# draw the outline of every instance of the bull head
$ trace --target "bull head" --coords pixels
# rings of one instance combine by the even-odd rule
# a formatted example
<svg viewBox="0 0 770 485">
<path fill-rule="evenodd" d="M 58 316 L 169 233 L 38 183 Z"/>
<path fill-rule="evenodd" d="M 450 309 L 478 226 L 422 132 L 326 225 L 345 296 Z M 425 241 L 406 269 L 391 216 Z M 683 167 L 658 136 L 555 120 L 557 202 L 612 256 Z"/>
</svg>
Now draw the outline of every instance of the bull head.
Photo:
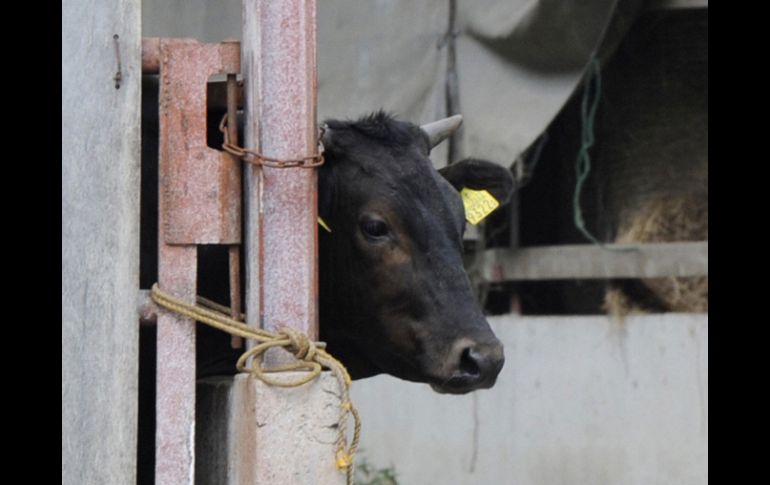
<svg viewBox="0 0 770 485">
<path fill-rule="evenodd" d="M 333 232 L 322 231 L 320 238 L 321 282 L 321 336 L 328 344 L 330 351 L 345 363 L 355 379 L 384 372 L 403 379 L 429 383 L 439 392 L 463 393 L 492 386 L 504 362 L 502 345 L 492 332 L 477 301 L 462 263 L 465 214 L 459 191 L 465 188 L 489 190 L 502 204 L 508 199 L 514 185 L 509 171 L 493 163 L 466 159 L 437 172 L 428 157 L 430 150 L 457 129 L 463 118 L 455 116 L 419 127 L 379 113 L 357 121 L 329 121 L 324 140 L 327 162 L 319 172 L 319 211 Z"/>
</svg>

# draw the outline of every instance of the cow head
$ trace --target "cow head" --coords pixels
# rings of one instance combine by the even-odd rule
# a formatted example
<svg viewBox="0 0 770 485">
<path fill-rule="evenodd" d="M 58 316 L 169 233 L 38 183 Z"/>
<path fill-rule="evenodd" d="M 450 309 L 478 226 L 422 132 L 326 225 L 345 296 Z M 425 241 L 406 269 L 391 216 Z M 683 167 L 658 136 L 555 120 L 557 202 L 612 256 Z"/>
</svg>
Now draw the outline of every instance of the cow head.
<svg viewBox="0 0 770 485">
<path fill-rule="evenodd" d="M 431 148 L 449 135 L 460 123 L 459 116 L 421 127 L 396 120 L 381 112 L 357 121 L 328 121 L 324 139 L 326 163 L 319 172 L 319 212 L 333 232 L 321 231 L 321 336 L 331 351 L 345 363 L 355 379 L 384 372 L 406 380 L 430 383 L 438 392 L 463 393 L 492 386 L 504 362 L 503 347 L 492 332 L 480 308 L 463 267 L 464 208 L 459 192 L 462 188 L 487 189 L 503 204 L 509 197 L 514 183 L 508 170 L 494 164 L 476 160 L 461 161 L 437 172 L 428 157 Z"/>
</svg>

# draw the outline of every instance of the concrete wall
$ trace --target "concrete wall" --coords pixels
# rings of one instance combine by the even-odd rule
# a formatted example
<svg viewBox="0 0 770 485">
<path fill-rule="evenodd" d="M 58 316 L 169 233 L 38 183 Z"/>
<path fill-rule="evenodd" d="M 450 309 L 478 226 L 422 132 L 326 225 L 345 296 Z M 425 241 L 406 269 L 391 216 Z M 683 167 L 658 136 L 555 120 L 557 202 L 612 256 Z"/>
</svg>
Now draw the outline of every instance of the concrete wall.
<svg viewBox="0 0 770 485">
<path fill-rule="evenodd" d="M 708 433 L 708 315 L 671 314 L 629 317 L 624 324 L 613 323 L 604 317 L 496 317 L 490 321 L 506 347 L 506 364 L 495 388 L 460 397 L 435 394 L 428 386 L 402 382 L 387 376 L 354 382 L 353 399 L 361 411 L 363 423 L 362 456 L 379 468 L 393 465 L 401 484 L 438 483 L 446 484 L 589 485 L 651 485 L 660 484 L 699 485 L 707 483 Z"/>
<path fill-rule="evenodd" d="M 140 0 L 75 0 L 63 3 L 62 16 L 62 484 L 129 484 L 135 482 L 138 324 L 136 301 L 138 285 L 139 214 L 140 42 Z M 123 80 L 118 90 L 113 79 L 118 68 L 114 39 L 115 33 L 118 37 Z"/>
</svg>

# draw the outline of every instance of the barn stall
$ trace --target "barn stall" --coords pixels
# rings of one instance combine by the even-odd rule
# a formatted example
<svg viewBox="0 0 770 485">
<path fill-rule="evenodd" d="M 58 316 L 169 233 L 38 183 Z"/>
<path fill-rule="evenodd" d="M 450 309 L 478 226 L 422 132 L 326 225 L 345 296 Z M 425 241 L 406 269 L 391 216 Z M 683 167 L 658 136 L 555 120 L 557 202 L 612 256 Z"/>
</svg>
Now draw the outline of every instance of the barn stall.
<svg viewBox="0 0 770 485">
<path fill-rule="evenodd" d="M 318 8 L 318 118 L 356 116 L 381 106 L 419 124 L 459 110 L 465 115 L 464 132 L 432 159 L 437 167 L 471 154 L 510 166 L 522 188 L 511 206 L 468 235 L 467 263 L 495 329 L 506 345 L 507 364 L 495 388 L 463 397 L 438 396 L 422 386 L 379 377 L 353 383 L 353 398 L 365 419 L 361 458 L 374 467 L 393 469 L 401 483 L 421 483 L 429 479 L 450 483 L 702 483 L 707 475 L 707 4 L 696 2 L 597 2 L 595 7 L 554 14 L 547 1 L 526 7 L 516 2 L 376 2 L 337 2 L 326 2 Z M 136 444 L 139 349 L 137 302 L 139 219 L 139 112 L 142 37 L 193 38 L 214 43 L 240 36 L 240 3 L 146 2 L 141 7 L 133 2 L 65 13 L 63 23 L 63 219 L 63 273 L 63 483 L 133 482 L 138 462 L 156 451 Z M 198 383 L 198 405 L 211 419 L 196 420 L 195 471 L 199 483 L 246 480 L 229 461 L 242 451 L 232 432 L 243 413 L 232 412 L 233 384 L 214 379 Z M 579 204 L 575 204 L 576 162 L 586 135 L 582 104 L 600 98 L 592 162 Z M 600 94 L 585 88 L 597 84 L 588 61 L 594 52 L 602 62 Z M 584 28 L 552 36 L 566 15 Z M 290 417 L 275 433 L 290 436 Z M 184 474 L 192 481 L 190 452 Z M 153 330 L 143 326 L 143 345 Z M 540 48 L 522 52 L 519 43 Z M 587 244 L 586 232 L 600 244 Z M 140 471 L 139 483 L 151 480 Z M 102 72 L 111 73 L 106 88 Z"/>
</svg>

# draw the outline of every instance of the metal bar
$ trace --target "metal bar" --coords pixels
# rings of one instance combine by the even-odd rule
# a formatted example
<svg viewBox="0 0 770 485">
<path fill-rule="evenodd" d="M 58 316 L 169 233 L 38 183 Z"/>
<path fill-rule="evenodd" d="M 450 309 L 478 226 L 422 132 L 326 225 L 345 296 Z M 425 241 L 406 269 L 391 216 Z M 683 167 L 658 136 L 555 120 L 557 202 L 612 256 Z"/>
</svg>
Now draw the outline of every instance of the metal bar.
<svg viewBox="0 0 770 485">
<path fill-rule="evenodd" d="M 155 480 L 158 485 L 185 484 L 192 485 L 194 473 L 195 383 L 195 326 L 191 319 L 161 309 L 157 317 L 156 424 L 156 447 Z M 172 141 L 184 143 L 180 133 L 178 120 L 185 119 L 184 104 L 179 105 L 172 70 L 176 63 L 170 62 L 174 45 L 164 45 L 163 40 L 158 40 L 157 47 L 152 43 L 152 57 L 157 57 L 161 76 L 159 116 L 160 133 L 159 148 L 159 228 L 167 228 L 172 224 L 174 205 L 179 202 L 179 194 L 172 189 L 172 179 L 187 180 L 188 171 L 180 171 L 184 166 L 184 160 L 176 160 L 180 153 L 176 150 Z M 191 303 L 195 303 L 197 252 L 195 245 L 171 245 L 164 229 L 159 230 L 159 285 L 165 290 Z"/>
<path fill-rule="evenodd" d="M 254 327 L 261 327 L 263 277 L 262 224 L 261 206 L 262 190 L 262 170 L 250 163 L 244 163 L 243 210 L 244 221 L 243 248 L 245 279 L 244 303 L 247 323 Z M 244 118 L 244 146 L 248 148 L 258 148 L 259 132 L 259 112 L 258 93 L 260 81 L 261 65 L 256 60 L 260 47 L 259 16 L 260 2 L 256 0 L 242 0 L 242 15 L 241 69 L 243 80 Z M 253 379 L 235 377 L 233 397 L 237 423 L 234 447 L 238 452 L 233 458 L 233 470 L 239 480 L 231 483 L 256 484 L 258 455 L 256 408 L 259 401 L 254 390 Z M 251 342 L 247 342 L 247 347 L 252 347 Z"/>
<path fill-rule="evenodd" d="M 256 86 L 247 86 L 249 105 L 258 121 L 259 151 L 268 157 L 288 159 L 299 158 L 315 154 L 317 150 L 316 105 L 316 0 L 286 0 L 260 3 L 255 12 L 259 23 L 256 50 L 244 54 L 244 60 L 252 54 L 258 67 Z M 277 169 L 265 167 L 262 171 L 262 187 L 261 210 L 263 229 L 263 328 L 274 330 L 286 326 L 299 330 L 313 339 L 318 339 L 317 308 L 317 209 L 316 174 L 314 170 L 298 168 Z"/>
<path fill-rule="evenodd" d="M 519 179 L 514 176 L 514 190 L 508 205 L 509 217 L 509 250 L 517 250 L 520 246 L 520 207 L 520 194 Z M 521 314 L 522 305 L 519 293 L 514 291 L 510 293 L 510 306 L 509 313 Z"/>
<path fill-rule="evenodd" d="M 194 475 L 195 381 L 195 326 L 191 319 L 161 309 L 157 316 L 156 427 L 156 447 L 155 480 L 157 484 L 192 484 Z M 187 181 L 190 172 L 185 169 L 186 153 L 180 153 L 174 145 L 186 142 L 179 127 L 186 120 L 185 103 L 179 103 L 177 75 L 174 70 L 177 65 L 173 41 L 145 43 L 153 48 L 148 58 L 156 58 L 161 75 L 159 117 L 160 134 L 159 147 L 159 228 L 167 228 L 173 224 L 174 206 L 182 202 L 179 193 L 173 189 L 172 180 Z M 166 231 L 162 229 L 159 233 L 159 285 L 165 290 L 191 303 L 195 303 L 196 285 L 197 250 L 192 241 L 187 241 L 188 245 L 171 245 Z"/>
<path fill-rule="evenodd" d="M 240 260 L 240 245 L 230 245 L 229 250 L 230 305 L 231 311 L 231 317 L 236 320 L 240 320 L 241 316 Z M 228 129 L 229 138 L 233 144 L 238 144 L 237 113 L 237 95 L 238 88 L 236 74 L 227 74 L 227 107 Z M 231 346 L 236 349 L 241 348 L 243 344 L 243 340 L 241 337 L 231 336 Z"/>
<path fill-rule="evenodd" d="M 460 113 L 459 86 L 459 78 L 457 68 L 456 58 L 457 0 L 450 0 L 449 5 L 449 13 L 448 26 L 446 35 L 447 59 L 447 64 L 445 78 L 445 97 L 446 115 L 451 116 Z M 451 164 L 458 161 L 462 154 L 462 134 L 463 128 L 462 126 L 452 134 L 448 141 L 447 164 Z"/>
<path fill-rule="evenodd" d="M 245 268 L 245 296 L 244 301 L 247 324 L 261 328 L 263 275 L 262 220 L 261 205 L 263 185 L 261 168 L 246 162 L 244 169 L 244 227 L 243 244 Z M 248 148 L 258 148 L 259 133 L 260 125 L 258 121 L 260 117 L 258 98 L 261 68 L 260 62 L 256 62 L 261 43 L 259 27 L 259 11 L 261 4 L 256 0 L 244 0 L 242 6 L 242 27 L 241 64 L 244 83 L 244 146 Z M 244 447 L 250 443 L 243 442 Z"/>
<path fill-rule="evenodd" d="M 160 72 L 161 54 L 160 50 L 161 40 L 160 38 L 142 38 L 142 61 L 141 65 L 143 74 L 157 74 Z"/>
<path fill-rule="evenodd" d="M 273 330 L 284 326 L 295 328 L 317 341 L 317 203 L 315 170 L 299 168 L 272 169 L 247 166 L 245 203 L 246 297 L 247 322 Z M 268 157 L 294 159 L 315 154 L 317 149 L 316 110 L 316 0 L 243 0 L 243 22 L 242 51 L 246 112 L 245 146 Z M 320 379 L 302 387 L 289 389 L 273 388 L 257 381 L 250 389 L 240 389 L 240 400 L 235 407 L 251 412 L 234 428 L 254 433 L 236 436 L 238 453 L 236 466 L 239 476 L 249 476 L 249 483 L 342 484 L 346 476 L 335 467 L 333 437 L 304 439 L 308 436 L 319 437 L 334 429 L 330 424 L 331 413 L 325 417 L 321 411 L 336 408 L 336 382 L 325 372 Z M 267 355 L 264 363 L 267 367 L 280 364 L 288 355 L 277 349 L 278 355 Z M 237 377 L 235 386 L 251 382 Z"/>
<path fill-rule="evenodd" d="M 270 157 L 290 159 L 312 155 L 317 152 L 316 104 L 316 0 L 287 0 L 282 2 L 264 2 L 261 21 L 262 45 L 258 60 L 262 65 L 262 77 L 259 94 L 260 110 L 260 142 L 262 154 Z M 264 175 L 264 296 L 264 327 L 272 330 L 287 326 L 300 330 L 314 340 L 318 340 L 317 303 L 318 288 L 317 273 L 317 202 L 315 170 L 296 168 L 282 169 L 264 168 Z"/>
<path fill-rule="evenodd" d="M 227 110 L 227 94 L 228 86 L 227 82 L 213 80 L 208 83 L 208 94 L 207 105 L 209 110 L 214 110 L 223 111 Z M 243 92 L 243 86 L 241 82 L 236 82 L 236 91 L 235 95 L 236 103 L 236 109 L 241 109 L 244 107 Z"/>
<path fill-rule="evenodd" d="M 159 485 L 193 484 L 194 473 L 195 385 L 195 323 L 190 319 L 161 309 L 158 313 L 157 324 L 156 430 L 156 448 L 155 483 Z M 195 303 L 197 252 L 196 246 L 171 246 L 161 241 L 159 263 L 159 284 L 165 290 L 190 303 Z"/>
<path fill-rule="evenodd" d="M 240 320 L 242 312 L 241 307 L 240 282 L 240 245 L 231 245 L 229 248 L 229 271 L 230 293 L 230 301 L 231 317 L 235 320 Z M 231 336 L 231 347 L 235 349 L 240 349 L 243 345 L 243 338 L 236 336 Z"/>
<path fill-rule="evenodd" d="M 496 249 L 485 251 L 482 256 L 480 269 L 483 280 L 489 283 L 532 280 L 632 278 L 679 277 L 708 276 L 708 241 L 701 242 L 641 243 L 636 245 L 626 244 L 622 245 L 618 244 L 607 245 L 607 249 L 592 245 L 572 245 L 520 248 L 516 250 Z"/>
<path fill-rule="evenodd" d="M 669 9 L 681 9 L 704 8 L 708 8 L 708 0 L 649 0 L 644 4 L 644 8 L 648 10 Z"/>
<path fill-rule="evenodd" d="M 206 91 L 208 78 L 214 74 L 236 74 L 239 70 L 239 43 L 204 44 L 188 39 L 146 39 L 143 46 L 146 57 L 143 67 L 160 72 L 159 212 L 159 285 L 166 291 L 194 305 L 196 299 L 197 243 L 238 244 L 241 236 L 240 201 L 240 163 L 224 153 L 206 147 Z M 195 323 L 190 319 L 162 310 L 157 312 L 156 449 L 155 479 L 158 484 L 193 484 L 195 470 Z"/>
</svg>

